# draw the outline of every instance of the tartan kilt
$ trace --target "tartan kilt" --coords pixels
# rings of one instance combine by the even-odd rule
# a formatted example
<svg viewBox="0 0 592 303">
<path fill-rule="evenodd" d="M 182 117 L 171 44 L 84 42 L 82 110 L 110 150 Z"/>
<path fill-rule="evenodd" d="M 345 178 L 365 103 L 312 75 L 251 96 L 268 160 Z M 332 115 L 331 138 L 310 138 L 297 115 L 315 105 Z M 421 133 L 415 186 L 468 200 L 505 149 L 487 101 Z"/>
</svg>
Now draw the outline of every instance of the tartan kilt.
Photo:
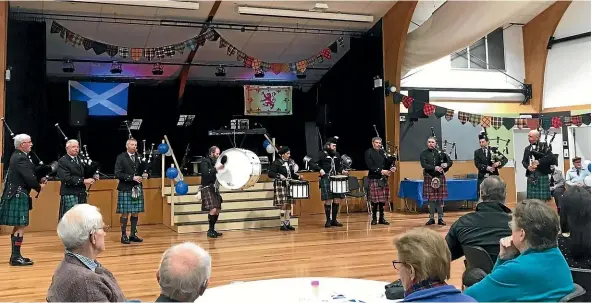
<svg viewBox="0 0 592 303">
<path fill-rule="evenodd" d="M 446 178 L 443 174 L 441 177 L 441 186 L 436 189 L 431 187 L 432 176 L 425 174 L 424 175 L 423 194 L 423 198 L 429 201 L 439 201 L 443 200 L 448 197 L 448 191 L 447 187 Z"/>
<path fill-rule="evenodd" d="M 222 198 L 220 194 L 214 186 L 200 187 L 201 199 L 202 203 L 201 208 L 202 211 L 208 211 L 212 209 L 222 209 Z"/>
<path fill-rule="evenodd" d="M 30 198 L 28 194 L 19 193 L 10 198 L 2 198 L 0 202 L 0 225 L 15 226 L 29 226 L 29 200 Z"/>
<path fill-rule="evenodd" d="M 131 214 L 140 213 L 144 212 L 144 198 L 143 189 L 140 190 L 140 195 L 138 199 L 132 199 L 132 191 L 118 191 L 118 200 L 116 212 L 118 214 Z"/>
<path fill-rule="evenodd" d="M 382 181 L 382 179 L 369 179 L 369 201 L 372 203 L 390 203 L 390 192 L 388 182 Z"/>
<path fill-rule="evenodd" d="M 62 195 L 60 200 L 60 204 L 58 222 L 63 216 L 66 212 L 77 204 L 86 203 L 86 195 L 85 193 L 81 193 L 80 195 L 84 195 L 84 198 L 82 198 L 78 195 Z"/>
<path fill-rule="evenodd" d="M 550 181 L 548 175 L 538 176 L 538 181 L 536 185 L 527 180 L 527 199 L 551 200 Z"/>
<path fill-rule="evenodd" d="M 331 192 L 330 185 L 330 179 L 328 175 L 324 175 L 326 176 L 321 177 L 319 181 L 319 187 L 321 191 L 321 201 L 325 201 L 333 199 L 343 199 L 345 198 L 345 194 L 335 194 Z"/>
<path fill-rule="evenodd" d="M 286 204 L 293 204 L 295 200 L 291 198 L 289 193 L 288 186 L 286 181 L 276 180 L 274 182 L 274 206 L 279 207 L 280 207 Z"/>
</svg>

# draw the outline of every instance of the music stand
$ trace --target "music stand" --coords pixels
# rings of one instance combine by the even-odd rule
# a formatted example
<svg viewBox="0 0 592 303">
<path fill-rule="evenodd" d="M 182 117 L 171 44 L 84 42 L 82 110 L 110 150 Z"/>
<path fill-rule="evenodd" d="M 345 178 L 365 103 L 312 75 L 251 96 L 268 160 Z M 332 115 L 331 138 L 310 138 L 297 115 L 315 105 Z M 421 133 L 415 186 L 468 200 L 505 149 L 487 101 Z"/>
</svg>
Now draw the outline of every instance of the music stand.
<svg viewBox="0 0 592 303">
<path fill-rule="evenodd" d="M 196 116 L 194 115 L 180 115 L 177 125 L 179 127 L 188 127 L 192 125 L 194 120 Z"/>
<path fill-rule="evenodd" d="M 132 135 L 131 130 L 140 130 L 141 125 L 143 121 L 142 119 L 133 119 L 131 123 L 127 120 L 123 121 L 120 126 L 119 130 L 127 130 L 128 132 L 128 139 L 132 139 Z"/>
</svg>

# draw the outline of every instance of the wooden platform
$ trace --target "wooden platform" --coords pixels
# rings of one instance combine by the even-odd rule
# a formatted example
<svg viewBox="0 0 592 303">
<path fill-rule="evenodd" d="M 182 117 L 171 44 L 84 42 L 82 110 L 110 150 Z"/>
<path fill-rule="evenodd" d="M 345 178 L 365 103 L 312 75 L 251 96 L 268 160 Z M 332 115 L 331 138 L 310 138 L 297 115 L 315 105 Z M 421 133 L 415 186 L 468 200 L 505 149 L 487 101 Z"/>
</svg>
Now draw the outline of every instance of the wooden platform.
<svg viewBox="0 0 592 303">
<path fill-rule="evenodd" d="M 367 213 L 341 215 L 340 220 L 345 226 L 341 228 L 323 228 L 324 216 L 315 215 L 302 218 L 296 232 L 285 232 L 274 229 L 246 230 L 226 232 L 223 237 L 215 240 L 209 239 L 203 233 L 191 234 L 179 234 L 162 225 L 142 226 L 139 231 L 146 242 L 139 244 L 124 245 L 119 243 L 120 232 L 116 227 L 109 230 L 106 239 L 106 250 L 97 260 L 111 270 L 128 298 L 146 301 L 153 300 L 159 295 L 159 288 L 155 275 L 161 255 L 170 245 L 185 241 L 194 241 L 209 251 L 213 258 L 213 266 L 210 287 L 227 284 L 233 281 L 243 281 L 278 278 L 315 276 L 344 277 L 392 281 L 398 278 L 390 262 L 396 257 L 392 242 L 393 238 L 410 228 L 423 226 L 427 219 L 427 214 L 409 214 L 387 213 L 387 219 L 391 221 L 391 226 L 370 226 Z M 6 234 L 0 238 L 4 244 L 0 246 L 0 298 L 4 301 L 44 301 L 53 272 L 63 256 L 63 248 L 55 232 L 26 233 L 23 246 L 23 254 L 35 261 L 35 266 L 22 268 L 8 266 L 10 251 L 10 238 Z M 453 261 L 451 283 L 459 287 L 464 266 L 462 260 Z M 432 226 L 444 236 L 451 225 L 463 212 L 446 212 L 445 217 L 448 226 Z"/>
</svg>

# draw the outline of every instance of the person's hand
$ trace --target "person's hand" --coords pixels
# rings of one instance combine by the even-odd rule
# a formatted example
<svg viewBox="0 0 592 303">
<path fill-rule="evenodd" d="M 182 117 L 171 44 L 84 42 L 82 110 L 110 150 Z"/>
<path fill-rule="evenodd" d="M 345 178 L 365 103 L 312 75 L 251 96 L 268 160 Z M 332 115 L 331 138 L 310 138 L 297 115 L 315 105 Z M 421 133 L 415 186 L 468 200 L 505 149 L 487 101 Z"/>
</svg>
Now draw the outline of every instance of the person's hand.
<svg viewBox="0 0 592 303">
<path fill-rule="evenodd" d="M 435 169 L 436 171 L 441 173 L 443 171 L 442 167 L 438 166 L 436 166 Z"/>
<path fill-rule="evenodd" d="M 385 176 L 388 176 L 390 173 L 390 171 L 388 170 L 381 170 L 381 174 Z"/>
<path fill-rule="evenodd" d="M 501 167 L 501 162 L 497 161 L 499 162 L 495 162 L 493 165 L 493 167 L 498 168 L 500 165 Z"/>
<path fill-rule="evenodd" d="M 514 245 L 512 241 L 512 237 L 508 236 L 501 239 L 500 240 L 500 249 L 499 258 L 503 260 L 508 260 L 513 258 L 519 254 L 518 250 Z"/>
<path fill-rule="evenodd" d="M 392 172 L 396 172 L 397 171 L 397 167 L 394 166 L 390 168 L 391 173 Z"/>
<path fill-rule="evenodd" d="M 532 164 L 531 165 L 535 166 L 535 167 L 539 165 L 539 161 L 538 160 L 534 160 Z"/>
<path fill-rule="evenodd" d="M 280 175 L 280 180 L 285 181 L 286 179 L 286 177 L 282 175 Z"/>
<path fill-rule="evenodd" d="M 142 178 L 147 179 L 149 177 L 148 173 L 143 173 L 142 176 Z"/>
<path fill-rule="evenodd" d="M 47 178 L 46 177 L 43 177 L 42 179 L 41 177 L 40 184 L 47 184 L 48 182 Z"/>
<path fill-rule="evenodd" d="M 95 179 L 91 178 L 86 178 L 88 179 L 84 179 L 84 184 L 87 185 L 93 184 L 95 181 Z"/>
<path fill-rule="evenodd" d="M 47 182 L 43 183 L 42 184 L 41 182 L 40 187 L 43 188 L 47 185 Z"/>
<path fill-rule="evenodd" d="M 224 165 L 222 164 L 218 164 L 214 167 L 218 170 L 220 170 L 224 169 Z"/>
<path fill-rule="evenodd" d="M 533 171 L 536 169 L 535 166 L 531 165 L 528 167 L 528 170 L 532 172 Z"/>
<path fill-rule="evenodd" d="M 350 173 L 346 170 L 344 170 L 343 169 L 342 174 L 347 175 Z"/>
<path fill-rule="evenodd" d="M 101 179 L 100 178 L 99 174 L 95 174 L 94 176 L 93 174 L 93 179 L 97 180 Z"/>
<path fill-rule="evenodd" d="M 324 176 L 325 174 L 325 172 L 322 168 L 319 173 L 320 173 L 320 176 Z"/>
<path fill-rule="evenodd" d="M 142 177 L 140 176 L 134 176 L 133 179 L 135 182 L 141 183 L 142 181 Z"/>
<path fill-rule="evenodd" d="M 442 163 L 441 166 L 443 168 L 447 168 L 448 166 L 448 164 L 446 163 Z"/>
</svg>

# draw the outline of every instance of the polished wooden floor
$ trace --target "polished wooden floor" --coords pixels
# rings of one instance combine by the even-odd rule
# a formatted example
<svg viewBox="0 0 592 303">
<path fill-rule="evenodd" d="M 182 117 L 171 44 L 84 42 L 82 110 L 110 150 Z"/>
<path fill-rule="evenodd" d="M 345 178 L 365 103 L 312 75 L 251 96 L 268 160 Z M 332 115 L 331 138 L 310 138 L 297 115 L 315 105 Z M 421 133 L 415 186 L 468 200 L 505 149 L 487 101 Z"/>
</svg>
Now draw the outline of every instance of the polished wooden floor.
<svg viewBox="0 0 592 303">
<path fill-rule="evenodd" d="M 113 272 L 127 298 L 148 301 L 156 298 L 160 293 L 155 274 L 163 251 L 173 244 L 185 241 L 194 241 L 209 251 L 213 259 L 213 266 L 210 287 L 227 284 L 233 281 L 243 281 L 278 278 L 315 276 L 359 278 L 393 282 L 398 277 L 390 262 L 396 257 L 392 242 L 395 236 L 411 228 L 423 226 L 428 214 L 387 213 L 387 219 L 391 222 L 390 226 L 370 226 L 366 213 L 357 213 L 339 217 L 345 227 L 325 229 L 323 216 L 313 216 L 301 219 L 299 228 L 294 232 L 284 232 L 274 229 L 269 229 L 226 232 L 223 237 L 215 240 L 209 239 L 203 233 L 180 235 L 161 225 L 144 227 L 139 231 L 146 242 L 140 244 L 124 245 L 119 243 L 120 234 L 115 228 L 108 231 L 106 249 L 99 257 L 99 262 Z M 12 267 L 7 264 L 10 254 L 10 239 L 7 234 L 0 239 L 6 244 L 0 246 L 0 298 L 4 301 L 44 301 L 53 272 L 63 256 L 63 246 L 54 232 L 26 233 L 22 254 L 34 260 L 36 265 L 29 267 Z M 453 262 L 451 283 L 459 287 L 464 266 L 462 259 Z M 451 225 L 463 212 L 445 213 L 447 225 L 430 227 L 445 235 Z"/>
</svg>

